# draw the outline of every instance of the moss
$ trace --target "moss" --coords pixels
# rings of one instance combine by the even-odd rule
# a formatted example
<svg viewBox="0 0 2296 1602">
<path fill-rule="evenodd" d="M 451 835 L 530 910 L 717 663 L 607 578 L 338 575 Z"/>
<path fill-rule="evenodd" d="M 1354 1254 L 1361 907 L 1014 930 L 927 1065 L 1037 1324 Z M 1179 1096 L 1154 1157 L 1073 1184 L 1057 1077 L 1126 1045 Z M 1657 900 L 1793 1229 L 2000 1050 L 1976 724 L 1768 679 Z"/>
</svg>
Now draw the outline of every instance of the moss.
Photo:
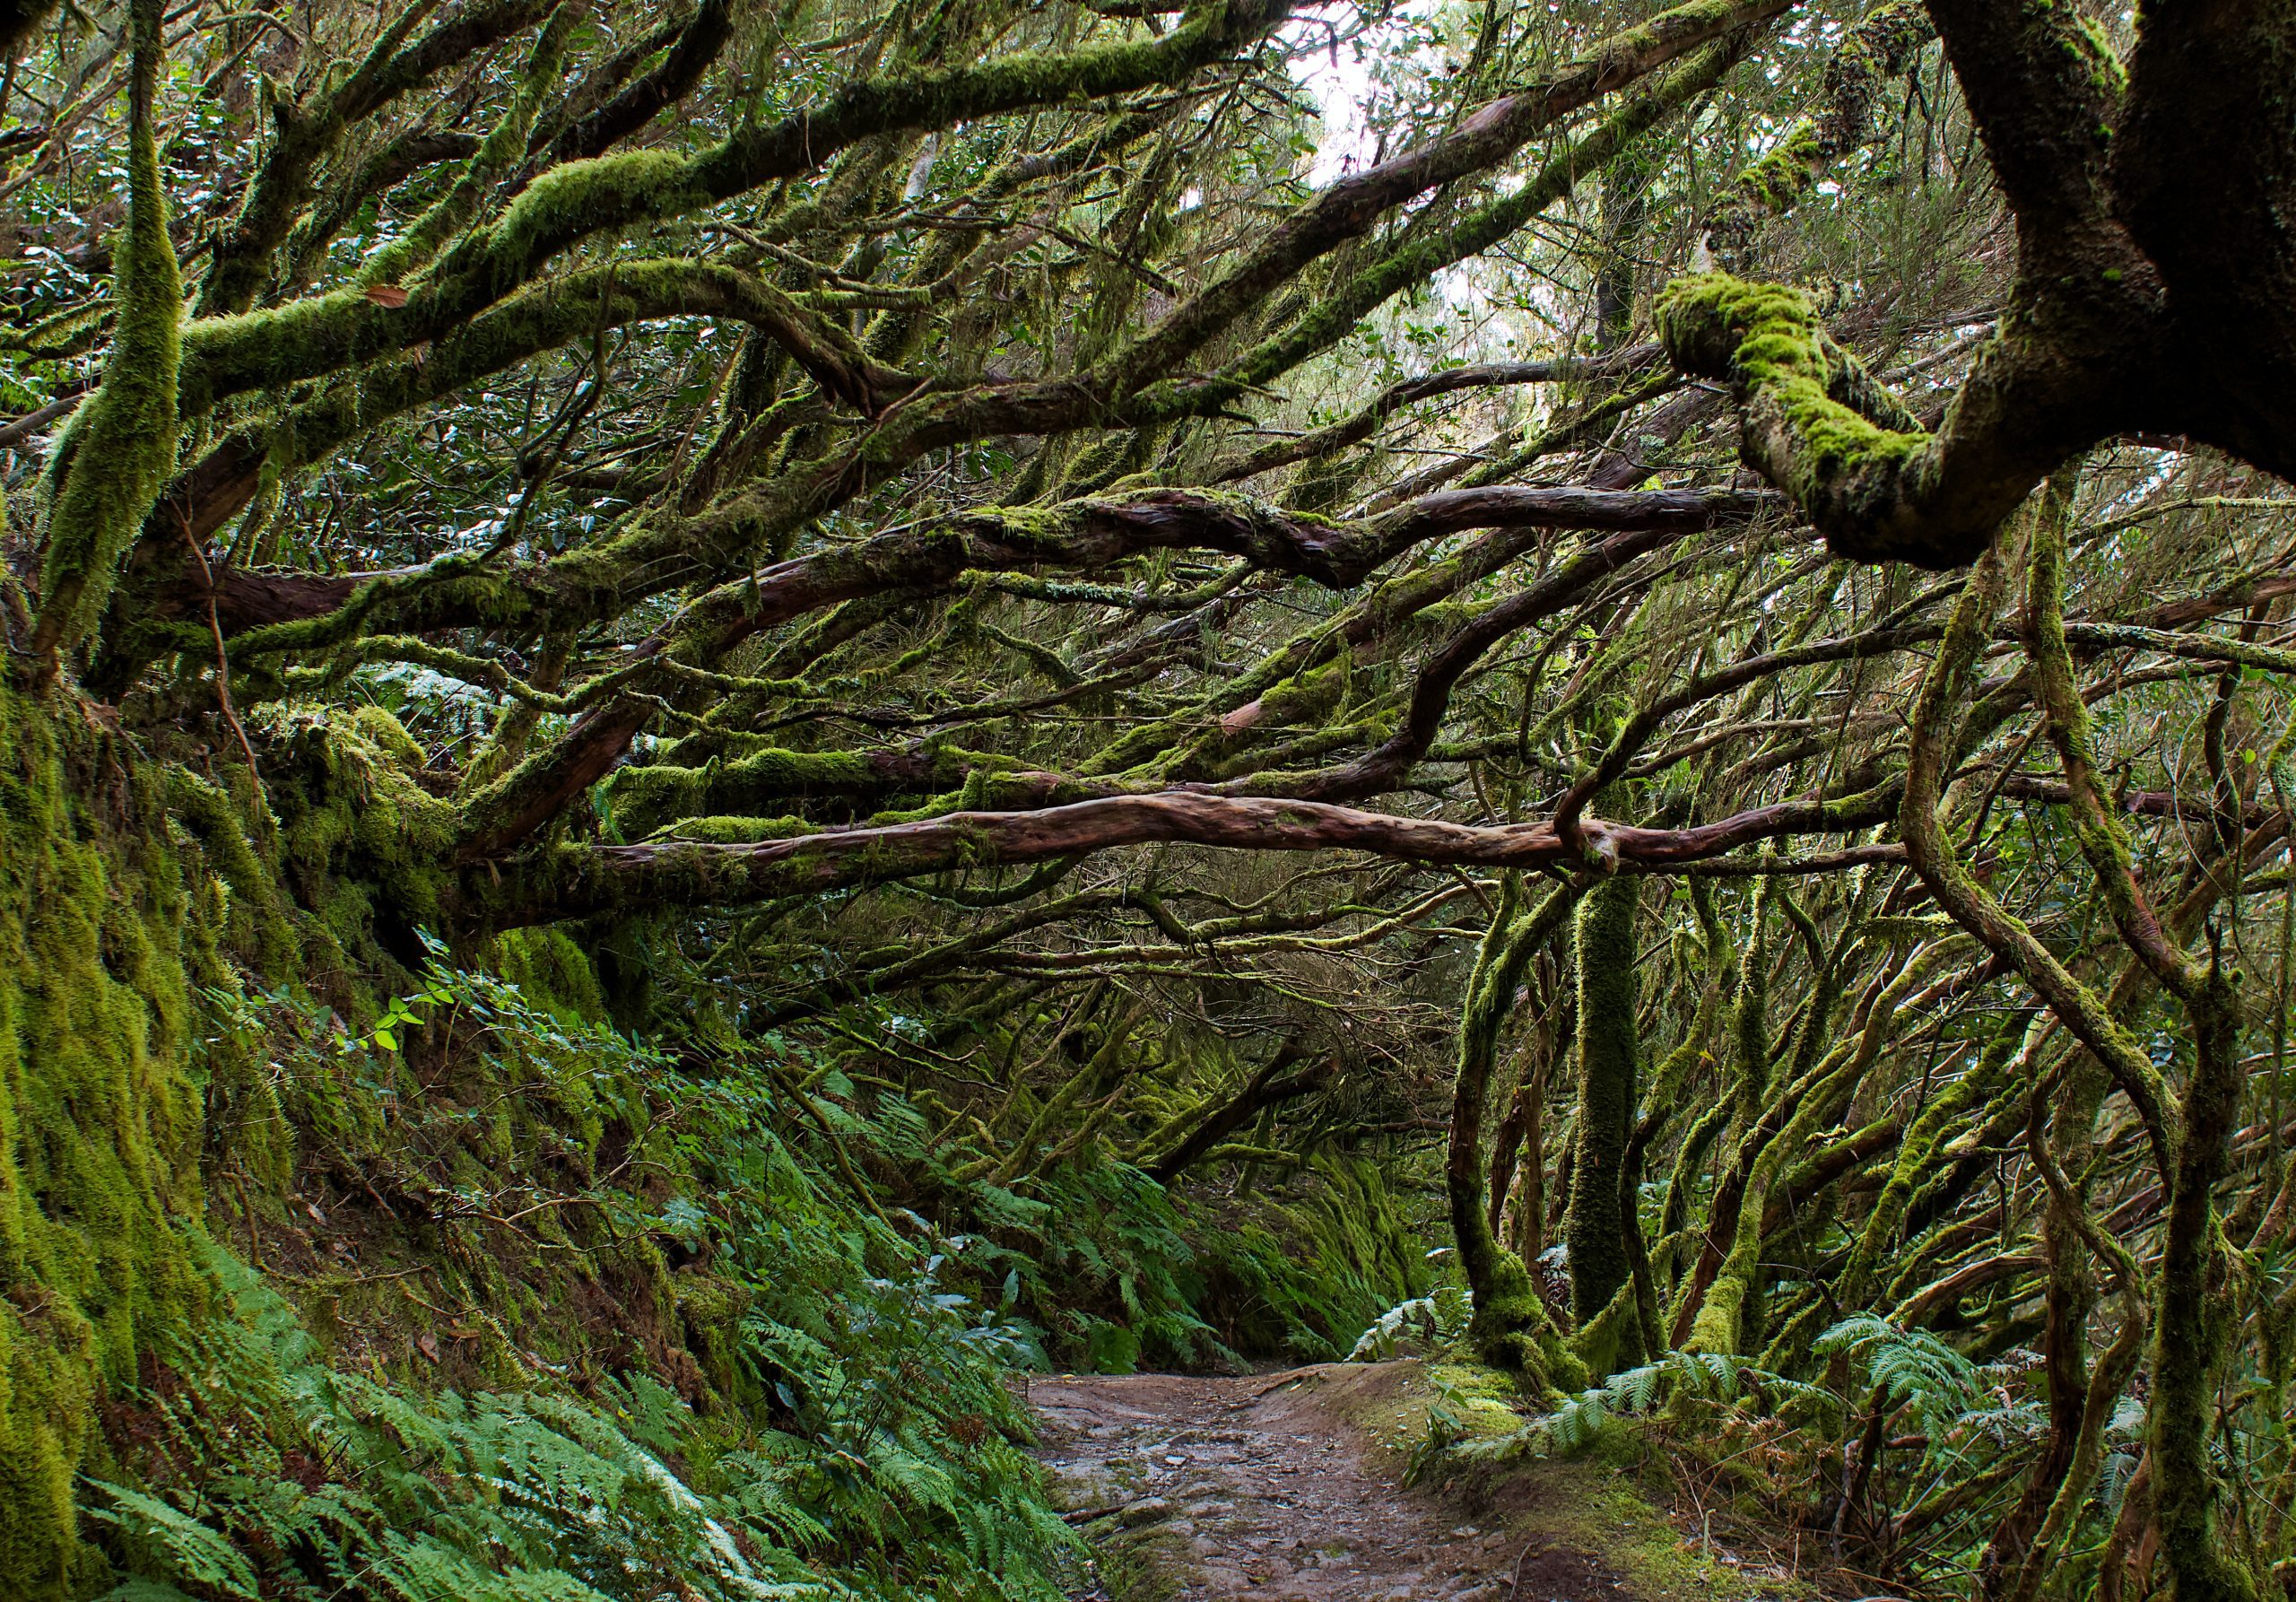
<svg viewBox="0 0 2296 1602">
<path fill-rule="evenodd" d="M 722 844 L 741 844 L 793 838 L 815 831 L 817 825 L 796 816 L 763 817 L 745 815 L 716 814 L 685 818 L 664 826 L 648 838 L 654 840 Z"/>
<path fill-rule="evenodd" d="M 1665 1455 L 1651 1449 L 1640 1421 L 1614 1415 L 1587 1454 L 1570 1460 L 1518 1456 L 1492 1467 L 1452 1458 L 1439 1472 L 1459 1474 L 1476 1521 L 1490 1526 L 1501 1519 L 1513 1537 L 1534 1547 L 1553 1546 L 1594 1554 L 1616 1572 L 1621 1587 L 1601 1591 L 1658 1602 L 1803 1602 L 1820 1594 L 1805 1581 L 1745 1564 L 1716 1545 L 1710 1529 L 1682 1528 L 1669 1518 L 1663 1503 L 1675 1493 Z M 1522 1433 L 1523 1421 L 1513 1376 L 1468 1363 L 1396 1363 L 1313 1371 L 1320 1406 L 1338 1415 L 1365 1436 L 1393 1470 L 1405 1470 L 1411 1448 L 1428 1438 L 1431 1408 L 1439 1402 L 1465 1443 L 1493 1442 Z"/>
<path fill-rule="evenodd" d="M 651 765 L 623 767 L 608 782 L 604 792 L 612 817 L 625 838 L 638 838 L 675 820 L 693 820 L 706 815 L 754 813 L 770 805 L 778 812 L 788 800 L 807 796 L 866 796 L 888 788 L 866 753 L 809 753 L 768 747 L 726 763 L 713 759 L 699 767 Z"/>
<path fill-rule="evenodd" d="M 1522 1509 L 1513 1527 L 1516 1535 L 1597 1554 L 1619 1573 L 1622 1594 L 1659 1602 L 1804 1602 L 1822 1594 L 1805 1581 L 1742 1562 L 1717 1545 L 1709 1528 L 1682 1528 L 1670 1519 L 1661 1504 L 1672 1491 L 1659 1455 L 1648 1449 L 1638 1421 L 1613 1419 L 1587 1459 L 1568 1462 L 1532 1460 L 1509 1472 L 1493 1497 L 1501 1506 Z"/>
<path fill-rule="evenodd" d="M 1577 1154 L 1564 1232 L 1569 1253 L 1573 1319 L 1583 1326 L 1602 1313 L 1626 1284 L 1631 1271 L 1622 1232 L 1628 1227 L 1619 1188 L 1634 1110 L 1639 1068 L 1636 1030 L 1635 921 L 1641 880 L 1618 875 L 1602 883 L 1583 901 L 1577 919 L 1578 1049 L 1579 1077 Z"/>
<path fill-rule="evenodd" d="M 265 970 L 281 973 L 295 971 L 306 953 L 300 945 L 300 920 L 279 895 L 276 871 L 257 852 L 242 825 L 240 809 L 230 795 L 182 769 L 171 769 L 166 776 L 167 806 L 198 841 L 219 888 L 228 887 L 228 898 L 217 910 L 217 921 L 226 927 L 233 946 L 254 956 Z"/>
<path fill-rule="evenodd" d="M 1594 1314 L 1579 1320 L 1579 1327 L 1571 1338 L 1570 1345 L 1593 1376 L 1606 1377 L 1641 1363 L 1653 1343 L 1645 1337 L 1634 1286 L 1622 1279 L 1611 1299 Z"/>
<path fill-rule="evenodd" d="M 604 1023 L 610 1018 L 609 1009 L 594 963 L 572 936 L 561 927 L 548 927 L 509 931 L 497 936 L 491 954 L 493 966 L 503 979 L 517 987 L 522 994 L 566 1023 Z"/>
<path fill-rule="evenodd" d="M 414 778 L 422 753 L 389 713 L 374 707 L 327 710 L 283 703 L 262 708 L 249 722 L 271 747 L 270 795 L 279 815 L 282 849 L 300 899 L 326 936 L 369 968 L 384 960 L 411 972 L 424 963 L 415 932 L 445 928 L 453 884 L 452 855 L 458 809 L 425 790 Z"/>
<path fill-rule="evenodd" d="M 1458 1034 L 1458 1054 L 1446 1169 L 1446 1189 L 1462 1270 L 1475 1300 L 1468 1341 L 1481 1361 L 1520 1373 L 1526 1389 L 1537 1396 L 1585 1384 L 1585 1369 L 1556 1332 L 1540 1293 L 1519 1257 L 1499 1245 L 1485 1201 L 1488 1165 L 1483 1133 L 1498 1040 L 1526 967 L 1572 910 L 1576 889 L 1559 885 L 1527 913 L 1521 909 L 1521 884 L 1510 875 L 1467 983 Z"/>
<path fill-rule="evenodd" d="M 1718 273 L 1674 281 L 1661 293 L 1657 307 L 1660 337 L 1679 360 L 1700 372 L 1724 371 L 1776 405 L 1803 440 L 1804 457 L 1792 489 L 1804 500 L 1827 482 L 1870 464 L 1900 462 L 1929 442 L 1928 434 L 1884 429 L 1833 397 L 1845 359 L 1825 335 L 1814 305 L 1805 293 L 1784 285 L 1752 283 Z"/>
<path fill-rule="evenodd" d="M 188 988 L 182 958 L 191 907 L 155 788 L 74 713 L 57 713 L 0 686 L 0 1561 L 13 1594 L 37 1599 L 81 1594 L 101 1571 L 101 1562 L 80 1544 L 72 1511 L 73 1482 L 97 1447 L 93 1407 L 105 1388 L 132 1379 L 138 1353 L 156 1333 L 198 1305 L 204 1293 L 178 1220 L 196 1212 L 199 1100 L 187 1071 Z"/>
<path fill-rule="evenodd" d="M 448 193 L 422 214 L 404 233 L 370 257 L 359 275 L 361 284 L 392 284 L 426 265 L 454 233 L 465 225 L 502 173 L 526 152 L 527 135 L 537 110 L 552 91 L 560 88 L 559 71 L 570 34 L 586 12 L 583 5 L 563 3 L 553 11 L 542 33 L 509 108 L 483 140 Z"/>
<path fill-rule="evenodd" d="M 1568 1345 L 1549 1318 L 1543 1299 L 1519 1256 L 1500 1249 L 1492 1266 L 1485 1292 L 1478 1297 L 1470 1324 L 1469 1341 L 1480 1359 L 1517 1376 L 1524 1392 L 1539 1397 L 1584 1389 L 1591 1380 L 1586 1363 Z"/>
<path fill-rule="evenodd" d="M 183 291 L 171 240 L 152 126 L 152 104 L 161 53 L 157 0 L 139 0 L 129 13 L 135 45 L 132 74 L 128 217 L 116 253 L 115 329 L 102 382 L 93 397 L 75 414 L 51 457 L 48 480 L 53 498 L 42 535 L 45 547 L 41 613 L 32 645 L 43 653 L 71 645 L 90 633 L 109 598 L 121 559 L 140 531 L 174 462 L 178 423 L 178 397 Z"/>
<path fill-rule="evenodd" d="M 2070 15 L 2071 30 L 2065 39 L 2064 48 L 2078 64 L 2092 87 L 2107 97 L 2117 99 L 2128 90 L 2128 70 L 2113 48 L 2101 25 L 2090 16 L 2074 13 Z"/>
<path fill-rule="evenodd" d="M 1822 174 L 1870 136 L 1875 98 L 1884 81 L 1902 72 L 1935 32 L 1926 8 L 1916 0 L 1892 0 L 1870 12 L 1841 41 L 1825 65 L 1819 109 L 1796 124 L 1770 152 L 1741 171 L 1709 220 L 1708 239 L 1719 260 L 1733 266 L 1746 254 L 1761 217 L 1787 213 L 1805 198 Z"/>
<path fill-rule="evenodd" d="M 1742 1207 L 1732 1246 L 1699 1309 L 1683 1347 L 1686 1351 L 1735 1354 L 1742 1343 L 1743 1319 L 1759 1267 L 1761 1197 L 1753 1195 Z"/>
<path fill-rule="evenodd" d="M 1751 283 L 1719 273 L 1677 279 L 1658 294 L 1655 307 L 1658 336 L 1676 363 L 1692 373 L 1734 382 L 1745 396 L 1747 457 L 1811 515 L 1843 549 L 1884 553 L 1905 498 L 1904 474 L 1928 465 L 1933 440 L 1825 333 L 1811 299 L 1788 286 Z"/>
<path fill-rule="evenodd" d="M 1952 1082 L 1930 1099 L 1907 1129 L 1883 1188 L 1869 1213 L 1836 1290 L 1843 1305 L 1861 1305 L 1874 1278 L 1877 1266 L 1884 1259 L 1918 1186 L 1929 1176 L 1946 1136 L 1965 1128 L 1968 1110 L 1981 1103 L 2001 1083 L 2026 1031 L 2011 1026 L 1998 1032 L 1974 1068 Z"/>
<path fill-rule="evenodd" d="M 1822 149 L 1815 126 L 1805 122 L 1795 127 L 1779 145 L 1740 173 L 1737 182 L 1742 193 L 1768 210 L 1777 212 L 1787 209 L 1807 186 L 1812 171 L 1822 156 Z"/>
<path fill-rule="evenodd" d="M 709 197 L 696 187 L 689 163 L 671 151 L 654 150 L 626 152 L 567 163 L 546 171 L 526 187 L 482 240 L 499 288 L 512 287 L 538 264 L 543 253 L 566 238 L 578 238 L 600 227 L 612 227 L 634 216 L 667 215 L 707 203 Z M 441 274 L 452 274 L 461 264 L 459 251 L 442 263 Z"/>
<path fill-rule="evenodd" d="M 1752 901 L 1749 937 L 1742 951 L 1738 990 L 1734 1007 L 1732 1031 L 1732 1067 L 1742 1122 L 1750 1128 L 1763 1110 L 1769 1089 L 1768 981 L 1770 960 L 1767 931 L 1769 904 L 1774 892 L 1775 879 L 1766 875 L 1758 880 Z"/>
</svg>

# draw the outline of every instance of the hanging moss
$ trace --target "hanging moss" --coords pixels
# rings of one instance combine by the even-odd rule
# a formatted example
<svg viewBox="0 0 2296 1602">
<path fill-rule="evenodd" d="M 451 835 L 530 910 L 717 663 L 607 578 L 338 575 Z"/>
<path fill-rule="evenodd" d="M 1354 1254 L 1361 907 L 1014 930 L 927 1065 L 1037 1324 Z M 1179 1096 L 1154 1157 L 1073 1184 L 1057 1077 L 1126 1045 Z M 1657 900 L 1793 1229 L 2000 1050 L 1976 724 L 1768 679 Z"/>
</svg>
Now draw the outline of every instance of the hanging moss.
<svg viewBox="0 0 2296 1602">
<path fill-rule="evenodd" d="M 566 1023 L 602 1023 L 609 1017 L 609 1008 L 594 964 L 575 938 L 561 927 L 549 927 L 509 931 L 495 937 L 491 963 L 504 979 L 517 986 L 525 996 Z"/>
</svg>

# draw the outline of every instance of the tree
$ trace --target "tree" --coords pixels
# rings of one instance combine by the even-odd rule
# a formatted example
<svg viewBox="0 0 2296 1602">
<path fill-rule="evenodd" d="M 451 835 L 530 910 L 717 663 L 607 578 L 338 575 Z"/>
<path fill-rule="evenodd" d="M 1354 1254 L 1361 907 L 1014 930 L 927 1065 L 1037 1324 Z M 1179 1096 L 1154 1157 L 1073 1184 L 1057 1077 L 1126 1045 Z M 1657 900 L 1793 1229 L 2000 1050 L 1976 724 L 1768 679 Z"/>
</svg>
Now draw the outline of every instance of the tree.
<svg viewBox="0 0 2296 1602">
<path fill-rule="evenodd" d="M 2284 6 L 2121 15 L 1959 3 L 1821 11 L 1774 0 L 1332 15 L 1261 1 L 895 7 L 500 1 L 282 15 L 138 4 L 49 33 L 0 28 L 11 57 L 11 256 L 9 695 L 165 772 L 167 823 L 230 889 L 234 963 L 309 979 L 352 1016 L 422 964 L 426 931 L 472 954 L 535 927 L 579 928 L 626 1023 L 673 967 L 709 975 L 741 1027 L 845 1030 L 1003 1184 L 1104 1148 L 1169 1180 L 1256 1174 L 1333 1144 L 1447 1136 L 1446 1197 L 1484 1353 L 1547 1386 L 1678 1349 L 1848 1389 L 1853 1362 L 1812 1343 L 1858 1310 L 1991 1357 L 2037 1338 L 2046 1424 L 1924 1492 L 1881 1380 L 1839 1420 L 1811 1516 L 1873 1562 L 1934 1579 L 1967 1551 L 1989 1593 L 2028 1597 L 2060 1560 L 2124 1587 L 2158 1562 L 2181 1598 L 2244 1595 L 2288 1544 L 2284 1431 L 2289 1294 L 2270 1277 L 2296 1205 L 2284 1157 L 2288 556 L 2291 160 Z M 1361 52 L 1370 135 L 1325 173 L 1295 66 Z M 1567 1308 L 1507 1243 L 1567 1240 Z M 2140 1363 L 2149 1371 L 2142 1454 L 2113 1422 Z"/>
</svg>

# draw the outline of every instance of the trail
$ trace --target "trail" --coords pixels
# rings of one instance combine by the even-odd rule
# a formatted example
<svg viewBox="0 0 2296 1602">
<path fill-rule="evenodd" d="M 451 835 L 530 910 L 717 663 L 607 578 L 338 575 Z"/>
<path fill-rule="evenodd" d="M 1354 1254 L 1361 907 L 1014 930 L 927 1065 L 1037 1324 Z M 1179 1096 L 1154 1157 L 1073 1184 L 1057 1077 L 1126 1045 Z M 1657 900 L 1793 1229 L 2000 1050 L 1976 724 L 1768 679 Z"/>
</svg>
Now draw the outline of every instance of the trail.
<svg viewBox="0 0 2296 1602">
<path fill-rule="evenodd" d="M 1036 1380 L 1029 1397 L 1044 1421 L 1043 1457 L 1087 1531 L 1111 1557 L 1104 1565 L 1112 1577 L 1144 1569 L 1154 1578 L 1142 1591 L 1192 1602 L 1245 1597 L 1290 1602 L 1616 1602 L 1636 1596 L 1597 1555 L 1510 1528 L 1506 1517 L 1487 1511 L 1485 1521 L 1400 1484 L 1401 1453 L 1375 1447 L 1349 1416 L 1382 1378 L 1361 1368 L 1325 1365 L 1275 1374 L 1232 1379 L 1159 1374 Z"/>
</svg>

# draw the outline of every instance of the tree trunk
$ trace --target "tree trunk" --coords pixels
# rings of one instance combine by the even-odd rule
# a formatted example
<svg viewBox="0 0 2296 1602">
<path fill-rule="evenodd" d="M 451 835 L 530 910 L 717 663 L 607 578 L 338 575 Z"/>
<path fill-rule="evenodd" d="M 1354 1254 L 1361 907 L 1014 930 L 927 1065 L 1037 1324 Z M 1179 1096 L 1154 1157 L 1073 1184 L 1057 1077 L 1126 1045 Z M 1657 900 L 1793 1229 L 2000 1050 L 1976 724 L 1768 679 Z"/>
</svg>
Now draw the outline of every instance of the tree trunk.
<svg viewBox="0 0 2296 1602">
<path fill-rule="evenodd" d="M 1619 1183 L 1633 1116 L 1639 1062 L 1636 1035 L 1635 921 L 1640 883 L 1638 877 L 1621 875 L 1605 881 L 1583 901 L 1577 921 L 1577 976 L 1579 1022 L 1578 1145 L 1570 1205 L 1565 1221 L 1573 1320 L 1582 1328 L 1604 1310 L 1629 1278 L 1630 1264 L 1623 1239 L 1624 1221 Z"/>
<path fill-rule="evenodd" d="M 2257 1591 L 2245 1567 L 2221 1548 L 2215 1526 L 2218 1490 L 2208 1446 L 2223 1327 L 2217 1217 L 2212 1190 L 2225 1175 L 2244 1083 L 2238 1050 L 2236 1003 L 2222 968 L 2214 966 L 2191 1008 L 2197 1058 L 2186 1096 L 2161 1256 L 2153 1358 L 2150 1450 L 2155 1472 L 2161 1557 L 2168 1567 L 2175 1602 L 2252 1602 Z"/>
<path fill-rule="evenodd" d="M 1460 1265 L 1475 1303 L 1469 1336 L 1482 1361 L 1518 1373 L 1534 1390 L 1576 1383 L 1581 1374 L 1547 1319 L 1543 1302 L 1521 1259 L 1499 1245 L 1488 1210 L 1483 1131 L 1497 1043 L 1524 970 L 1542 945 L 1561 927 L 1575 898 L 1574 890 L 1558 886 L 1529 914 L 1521 912 L 1519 882 L 1510 876 L 1469 980 L 1461 1020 L 1459 1052 L 1446 1164 L 1447 1188 Z"/>
</svg>

